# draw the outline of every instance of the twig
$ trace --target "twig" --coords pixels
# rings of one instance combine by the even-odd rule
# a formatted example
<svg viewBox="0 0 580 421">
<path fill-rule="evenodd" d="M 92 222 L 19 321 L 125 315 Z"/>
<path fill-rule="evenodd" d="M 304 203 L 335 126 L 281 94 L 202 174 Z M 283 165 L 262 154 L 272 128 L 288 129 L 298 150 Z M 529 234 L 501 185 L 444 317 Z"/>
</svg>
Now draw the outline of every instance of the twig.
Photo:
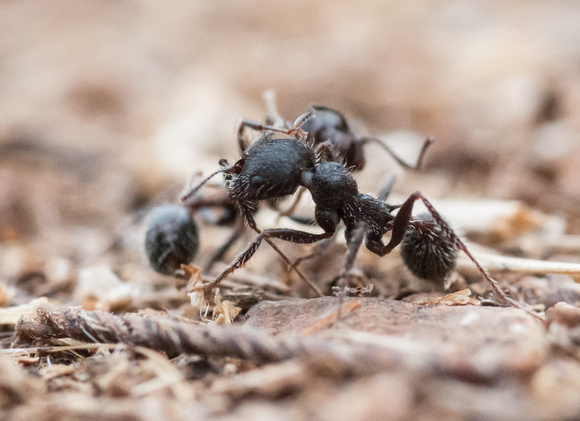
<svg viewBox="0 0 580 421">
<path fill-rule="evenodd" d="M 198 354 L 246 359 L 258 365 L 301 357 L 315 358 L 345 364 L 353 370 L 362 371 L 388 366 L 404 357 L 406 361 L 418 351 L 416 364 L 425 364 L 433 358 L 428 349 L 400 338 L 394 339 L 373 334 L 362 335 L 363 343 L 359 347 L 356 332 L 344 336 L 342 332 L 329 332 L 309 337 L 272 337 L 261 331 L 238 326 L 196 325 L 171 319 L 165 316 L 144 316 L 133 314 L 118 316 L 98 311 L 85 311 L 78 307 L 59 307 L 49 304 L 41 304 L 33 314 L 23 316 L 16 326 L 17 343 L 27 345 L 34 343 L 47 344 L 58 338 L 68 338 L 86 342 L 121 343 L 133 347 L 143 347 L 164 352 L 171 356 L 179 354 Z"/>
<path fill-rule="evenodd" d="M 580 276 L 580 264 L 576 263 L 559 262 L 510 257 L 485 253 L 476 252 L 472 254 L 485 266 L 487 270 L 506 271 L 511 271 L 529 274 L 541 274 L 552 273 L 565 274 L 575 276 Z M 457 264 L 458 268 L 463 269 L 470 269 L 476 267 L 466 258 L 459 257 Z"/>
<path fill-rule="evenodd" d="M 343 317 L 353 311 L 361 307 L 361 300 L 352 300 L 340 308 L 334 311 L 330 314 L 324 317 L 316 322 L 310 326 L 302 330 L 299 334 L 301 336 L 308 336 L 321 330 L 325 327 L 335 322 L 338 318 L 339 313 Z"/>
</svg>

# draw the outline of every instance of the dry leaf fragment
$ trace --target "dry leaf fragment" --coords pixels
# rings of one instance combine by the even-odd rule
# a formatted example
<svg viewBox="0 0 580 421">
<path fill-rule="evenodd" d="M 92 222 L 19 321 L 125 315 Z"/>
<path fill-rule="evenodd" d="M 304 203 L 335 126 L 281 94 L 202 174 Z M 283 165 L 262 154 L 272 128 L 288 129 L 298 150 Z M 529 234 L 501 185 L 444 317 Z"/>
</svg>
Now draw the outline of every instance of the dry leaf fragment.
<svg viewBox="0 0 580 421">
<path fill-rule="evenodd" d="M 200 267 L 192 263 L 187 265 L 181 265 L 181 269 L 184 270 L 185 274 L 189 279 L 186 290 L 187 294 L 190 298 L 191 305 L 194 307 L 199 308 L 200 314 L 206 309 L 208 305 L 205 299 L 205 295 L 204 291 L 197 288 L 203 284 L 201 277 L 201 273 L 202 271 Z"/>
<path fill-rule="evenodd" d="M 471 293 L 470 289 L 466 288 L 466 289 L 461 290 L 454 293 L 448 294 L 442 297 L 430 298 L 424 299 L 426 300 L 415 301 L 415 304 L 426 305 L 442 305 L 453 306 L 476 305 L 480 305 L 480 302 L 477 300 L 469 297 Z"/>
<path fill-rule="evenodd" d="M 213 317 L 216 323 L 220 325 L 231 324 L 234 319 L 241 312 L 241 308 L 233 305 L 233 303 L 227 300 L 221 301 L 220 295 L 219 288 L 216 288 L 215 293 L 215 306 L 213 310 Z"/>
</svg>

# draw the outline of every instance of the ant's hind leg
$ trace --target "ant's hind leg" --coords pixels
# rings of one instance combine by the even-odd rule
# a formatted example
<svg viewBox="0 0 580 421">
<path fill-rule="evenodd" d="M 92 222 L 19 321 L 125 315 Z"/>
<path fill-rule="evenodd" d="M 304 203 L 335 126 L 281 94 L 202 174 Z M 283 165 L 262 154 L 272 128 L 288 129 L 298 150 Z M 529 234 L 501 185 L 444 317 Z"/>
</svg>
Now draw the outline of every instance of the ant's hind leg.
<svg viewBox="0 0 580 421">
<path fill-rule="evenodd" d="M 433 218 L 436 224 L 440 227 L 442 235 L 446 237 L 451 245 L 464 252 L 475 265 L 484 278 L 489 283 L 496 294 L 504 303 L 523 310 L 534 317 L 539 318 L 543 321 L 538 315 L 523 307 L 518 303 L 503 292 L 498 282 L 491 277 L 470 252 L 465 244 L 457 235 L 432 204 L 421 192 L 415 192 L 404 202 L 396 216 L 394 223 L 392 236 L 390 241 L 383 250 L 385 254 L 393 250 L 403 239 L 411 222 L 411 218 L 413 206 L 416 200 L 421 200 Z"/>
<path fill-rule="evenodd" d="M 333 233 L 314 234 L 290 229 L 269 229 L 261 232 L 239 256 L 213 281 L 202 286 L 203 290 L 211 289 L 218 285 L 226 276 L 243 267 L 255 253 L 263 240 L 267 241 L 275 238 L 290 242 L 305 244 L 313 243 L 331 237 Z"/>
<path fill-rule="evenodd" d="M 389 196 L 392 191 L 396 181 L 397 177 L 396 175 L 391 175 L 384 186 L 382 187 L 377 196 L 377 199 L 385 203 Z"/>
</svg>

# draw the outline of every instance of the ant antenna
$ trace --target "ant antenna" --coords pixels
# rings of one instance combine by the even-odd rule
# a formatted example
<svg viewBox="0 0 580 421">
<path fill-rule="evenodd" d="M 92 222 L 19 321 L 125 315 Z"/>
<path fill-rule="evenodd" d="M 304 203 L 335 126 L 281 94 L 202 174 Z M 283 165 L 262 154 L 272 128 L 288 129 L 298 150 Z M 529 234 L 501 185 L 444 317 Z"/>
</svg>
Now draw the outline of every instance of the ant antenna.
<svg viewBox="0 0 580 421">
<path fill-rule="evenodd" d="M 181 202 L 185 202 L 193 196 L 204 184 L 208 182 L 211 178 L 220 173 L 226 172 L 232 169 L 232 166 L 228 166 L 216 171 L 204 179 L 195 187 L 191 187 L 191 181 L 195 174 L 194 172 L 186 184 L 182 192 L 180 193 L 179 198 Z"/>
<path fill-rule="evenodd" d="M 361 142 L 365 143 L 372 142 L 377 144 L 383 148 L 395 161 L 404 168 L 409 169 L 416 170 L 421 168 L 423 159 L 426 152 L 428 148 L 431 144 L 435 142 L 435 138 L 433 136 L 429 136 L 424 142 L 416 162 L 414 165 L 408 163 L 404 161 L 385 143 L 379 139 L 366 137 L 361 139 Z"/>
</svg>

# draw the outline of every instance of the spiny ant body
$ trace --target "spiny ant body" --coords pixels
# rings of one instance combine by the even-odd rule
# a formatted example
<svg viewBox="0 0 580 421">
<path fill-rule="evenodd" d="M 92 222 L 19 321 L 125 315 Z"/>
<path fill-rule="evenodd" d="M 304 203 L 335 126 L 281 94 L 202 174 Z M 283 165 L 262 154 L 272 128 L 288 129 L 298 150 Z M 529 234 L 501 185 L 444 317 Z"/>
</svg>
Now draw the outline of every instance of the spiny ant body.
<svg viewBox="0 0 580 421">
<path fill-rule="evenodd" d="M 242 157 L 230 168 L 226 160 L 220 161 L 226 181 L 226 192 L 219 197 L 205 198 L 186 193 L 182 198 L 184 205 L 193 213 L 204 207 L 221 207 L 224 211 L 217 223 L 221 225 L 231 224 L 234 228 L 229 238 L 211 257 L 206 268 L 211 268 L 213 264 L 224 256 L 227 251 L 243 233 L 243 226 L 233 210 L 236 206 L 242 209 L 246 220 L 252 228 L 256 229 L 252 216 L 261 200 L 266 200 L 272 205 L 279 198 L 290 195 L 297 191 L 302 171 L 314 167 L 317 161 L 315 151 L 321 152 L 325 160 L 345 163 L 350 171 L 361 170 L 365 162 L 362 146 L 367 142 L 372 141 L 379 143 L 402 167 L 413 169 L 420 167 L 423 156 L 432 139 L 427 139 L 414 166 L 403 161 L 381 141 L 357 136 L 350 128 L 344 116 L 339 112 L 330 108 L 319 106 L 312 106 L 309 112 L 302 115 L 291 125 L 279 115 L 276 109 L 274 95 L 271 91 L 265 93 L 266 106 L 270 109 L 266 125 L 247 120 L 242 121 L 238 130 L 238 144 Z M 246 128 L 251 128 L 262 132 L 262 136 L 248 147 L 243 136 Z M 293 205 L 281 215 L 292 215 L 303 189 L 301 189 Z M 285 139 L 275 139 L 271 136 L 273 132 L 283 133 L 294 137 Z"/>
<path fill-rule="evenodd" d="M 183 264 L 187 264 L 191 262 L 197 253 L 199 242 L 197 226 L 190 213 L 183 205 L 163 205 L 152 209 L 150 216 L 150 222 L 145 235 L 145 250 L 151 266 L 154 270 L 162 274 L 171 275 Z"/>
</svg>

